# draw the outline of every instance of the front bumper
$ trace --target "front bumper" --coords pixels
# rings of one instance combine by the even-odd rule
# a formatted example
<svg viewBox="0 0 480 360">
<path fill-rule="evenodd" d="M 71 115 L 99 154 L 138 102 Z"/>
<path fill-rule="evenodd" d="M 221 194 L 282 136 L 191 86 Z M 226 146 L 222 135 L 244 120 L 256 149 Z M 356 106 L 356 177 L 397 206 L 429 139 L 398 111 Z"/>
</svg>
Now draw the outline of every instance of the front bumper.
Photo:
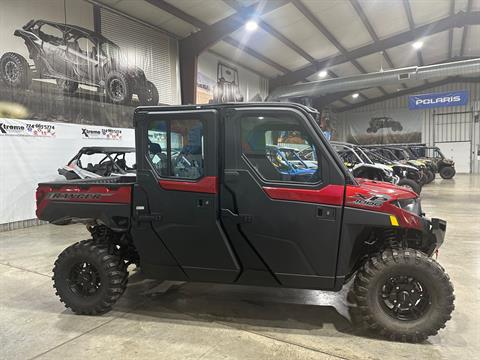
<svg viewBox="0 0 480 360">
<path fill-rule="evenodd" d="M 447 222 L 444 220 L 436 218 L 427 219 L 423 217 L 423 232 L 429 240 L 430 245 L 429 250 L 429 255 L 433 254 L 443 243 L 445 238 L 446 228 Z"/>
</svg>

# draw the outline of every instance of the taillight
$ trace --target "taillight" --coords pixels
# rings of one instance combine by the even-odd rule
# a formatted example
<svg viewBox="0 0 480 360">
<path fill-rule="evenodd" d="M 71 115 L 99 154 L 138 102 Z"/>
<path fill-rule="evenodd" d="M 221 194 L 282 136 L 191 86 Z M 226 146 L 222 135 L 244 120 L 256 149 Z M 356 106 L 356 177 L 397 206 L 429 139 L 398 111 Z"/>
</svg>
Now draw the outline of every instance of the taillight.
<svg viewBox="0 0 480 360">
<path fill-rule="evenodd" d="M 37 207 L 45 197 L 47 193 L 47 191 L 43 188 L 38 188 L 36 192 L 36 201 Z"/>
</svg>

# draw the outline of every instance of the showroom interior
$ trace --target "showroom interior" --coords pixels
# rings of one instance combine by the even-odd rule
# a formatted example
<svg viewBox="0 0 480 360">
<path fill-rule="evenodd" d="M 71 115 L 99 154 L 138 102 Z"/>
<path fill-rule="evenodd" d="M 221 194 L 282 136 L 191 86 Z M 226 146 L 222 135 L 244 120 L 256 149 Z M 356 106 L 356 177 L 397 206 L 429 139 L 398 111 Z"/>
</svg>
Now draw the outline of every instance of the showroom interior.
<svg viewBox="0 0 480 360">
<path fill-rule="evenodd" d="M 480 0 L 0 0 L 0 333 L 0 359 L 115 358 L 204 359 L 475 359 L 480 353 L 479 269 L 480 169 Z"/>
</svg>

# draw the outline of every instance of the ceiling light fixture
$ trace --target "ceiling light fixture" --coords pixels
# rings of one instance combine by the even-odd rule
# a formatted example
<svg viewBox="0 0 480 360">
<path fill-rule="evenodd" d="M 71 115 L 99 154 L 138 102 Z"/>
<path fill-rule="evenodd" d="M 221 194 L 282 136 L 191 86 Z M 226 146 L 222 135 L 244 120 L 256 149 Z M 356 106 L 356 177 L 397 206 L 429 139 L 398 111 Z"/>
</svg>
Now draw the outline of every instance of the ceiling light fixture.
<svg viewBox="0 0 480 360">
<path fill-rule="evenodd" d="M 357 99 L 359 97 L 359 93 L 354 93 L 353 95 L 352 93 L 352 98 L 355 99 Z"/>
<path fill-rule="evenodd" d="M 414 49 L 419 50 L 421 47 L 422 49 L 423 43 L 422 41 L 417 41 L 413 43 L 412 46 Z"/>
<path fill-rule="evenodd" d="M 327 77 L 328 73 L 326 70 L 323 70 L 319 72 L 318 75 L 320 78 L 324 78 Z"/>
<path fill-rule="evenodd" d="M 258 24 L 257 22 L 253 20 L 250 20 L 246 22 L 245 27 L 247 31 L 254 31 L 258 28 Z"/>
</svg>

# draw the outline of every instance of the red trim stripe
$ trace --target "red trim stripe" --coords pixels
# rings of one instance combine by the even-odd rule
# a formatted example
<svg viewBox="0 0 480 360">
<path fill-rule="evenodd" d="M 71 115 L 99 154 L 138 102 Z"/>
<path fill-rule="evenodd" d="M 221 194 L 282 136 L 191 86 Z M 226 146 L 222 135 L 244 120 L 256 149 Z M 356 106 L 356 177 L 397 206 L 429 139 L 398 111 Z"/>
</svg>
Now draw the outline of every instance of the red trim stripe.
<svg viewBox="0 0 480 360">
<path fill-rule="evenodd" d="M 306 202 L 331 205 L 343 205 L 344 185 L 328 185 L 320 189 L 307 189 L 291 188 L 263 187 L 263 189 L 270 198 L 278 200 L 284 200 Z"/>
<path fill-rule="evenodd" d="M 218 182 L 216 176 L 207 176 L 195 182 L 181 180 L 160 180 L 159 184 L 163 189 L 168 190 L 184 191 L 191 192 L 203 193 L 218 194 Z"/>
</svg>

